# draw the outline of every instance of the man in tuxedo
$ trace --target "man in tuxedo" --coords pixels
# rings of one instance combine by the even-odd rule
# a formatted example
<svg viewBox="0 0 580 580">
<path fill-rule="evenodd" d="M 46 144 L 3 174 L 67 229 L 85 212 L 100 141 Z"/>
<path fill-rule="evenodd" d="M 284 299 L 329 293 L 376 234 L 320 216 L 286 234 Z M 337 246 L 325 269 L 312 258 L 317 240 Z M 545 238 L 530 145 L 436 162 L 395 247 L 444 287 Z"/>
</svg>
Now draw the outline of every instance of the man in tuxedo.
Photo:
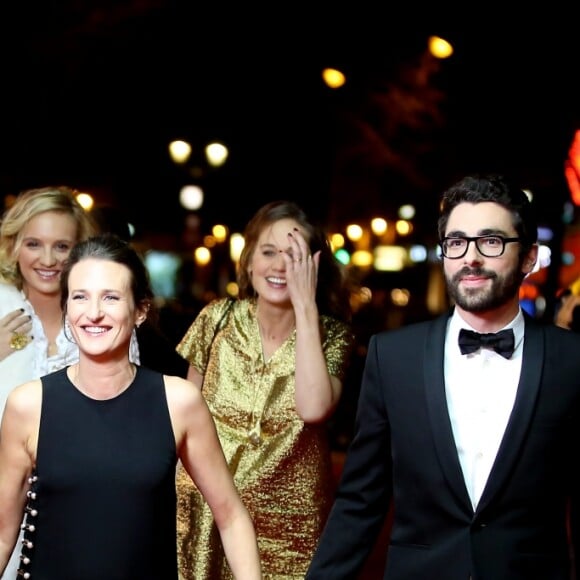
<svg viewBox="0 0 580 580">
<path fill-rule="evenodd" d="M 454 308 L 439 318 L 376 334 L 370 339 L 357 410 L 355 432 L 349 448 L 335 502 L 306 577 L 307 580 L 352 580 L 357 578 L 391 508 L 393 521 L 385 558 L 384 580 L 576 580 L 573 561 L 579 545 L 580 443 L 580 335 L 550 324 L 542 324 L 521 310 L 518 295 L 523 278 L 532 271 L 537 258 L 537 224 L 527 195 L 500 176 L 467 176 L 442 194 L 438 226 L 444 274 Z"/>
</svg>

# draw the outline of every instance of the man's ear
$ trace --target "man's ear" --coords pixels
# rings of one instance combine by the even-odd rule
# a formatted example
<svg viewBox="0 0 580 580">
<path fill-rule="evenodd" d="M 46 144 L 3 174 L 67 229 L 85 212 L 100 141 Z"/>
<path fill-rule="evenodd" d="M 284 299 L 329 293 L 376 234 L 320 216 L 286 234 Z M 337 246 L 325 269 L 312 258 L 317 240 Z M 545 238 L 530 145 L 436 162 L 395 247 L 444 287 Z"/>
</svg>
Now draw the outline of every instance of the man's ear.
<svg viewBox="0 0 580 580">
<path fill-rule="evenodd" d="M 522 265 L 522 271 L 524 274 L 528 274 L 532 272 L 536 263 L 538 259 L 538 245 L 534 244 L 527 253 L 527 254 L 524 258 Z"/>
</svg>

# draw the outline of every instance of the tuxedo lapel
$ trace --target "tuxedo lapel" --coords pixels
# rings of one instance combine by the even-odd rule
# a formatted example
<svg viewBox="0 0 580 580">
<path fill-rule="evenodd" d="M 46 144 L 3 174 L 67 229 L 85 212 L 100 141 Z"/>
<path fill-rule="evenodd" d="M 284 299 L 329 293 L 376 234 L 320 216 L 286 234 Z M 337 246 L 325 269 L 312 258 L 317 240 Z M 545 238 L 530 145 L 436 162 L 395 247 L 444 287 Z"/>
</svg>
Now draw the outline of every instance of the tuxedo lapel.
<svg viewBox="0 0 580 580">
<path fill-rule="evenodd" d="M 519 457 L 533 413 L 540 388 L 544 358 L 544 333 L 540 325 L 526 319 L 522 366 L 514 407 L 511 414 L 494 463 L 477 508 L 479 512 L 486 507 L 503 485 L 510 474 L 512 467 Z"/>
<path fill-rule="evenodd" d="M 448 410 L 446 399 L 444 376 L 444 351 L 446 330 L 449 314 L 435 319 L 431 324 L 428 330 L 424 356 L 424 377 L 425 395 L 433 441 L 443 473 L 450 487 L 456 495 L 458 499 L 469 512 L 473 511 L 467 490 L 465 485 L 463 473 L 460 465 Z"/>
</svg>

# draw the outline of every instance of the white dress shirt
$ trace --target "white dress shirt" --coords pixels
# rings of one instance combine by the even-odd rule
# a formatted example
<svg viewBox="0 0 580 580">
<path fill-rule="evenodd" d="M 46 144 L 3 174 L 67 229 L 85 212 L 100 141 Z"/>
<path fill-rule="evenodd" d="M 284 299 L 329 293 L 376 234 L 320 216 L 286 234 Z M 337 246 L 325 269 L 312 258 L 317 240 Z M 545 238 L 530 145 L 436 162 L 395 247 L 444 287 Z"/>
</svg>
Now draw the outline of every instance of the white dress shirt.
<svg viewBox="0 0 580 580">
<path fill-rule="evenodd" d="M 471 354 L 461 355 L 458 342 L 459 331 L 463 328 L 476 331 L 462 319 L 456 309 L 448 324 L 445 347 L 444 370 L 447 404 L 459 459 L 474 511 L 484 489 L 495 459 L 514 404 L 521 371 L 525 322 L 520 308 L 519 314 L 505 327 L 514 329 L 515 349 L 511 359 L 506 359 L 491 349 L 483 348 Z"/>
</svg>

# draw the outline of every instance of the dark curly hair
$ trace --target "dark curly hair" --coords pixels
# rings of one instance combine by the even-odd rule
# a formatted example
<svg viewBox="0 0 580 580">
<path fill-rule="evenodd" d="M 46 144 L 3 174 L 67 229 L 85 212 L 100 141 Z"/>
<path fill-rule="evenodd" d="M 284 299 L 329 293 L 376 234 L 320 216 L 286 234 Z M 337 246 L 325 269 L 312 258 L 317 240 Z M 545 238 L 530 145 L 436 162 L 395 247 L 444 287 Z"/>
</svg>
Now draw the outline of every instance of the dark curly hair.
<svg viewBox="0 0 580 580">
<path fill-rule="evenodd" d="M 500 205 L 510 212 L 513 225 L 520 240 L 520 255 L 526 254 L 537 241 L 537 220 L 534 208 L 525 192 L 503 176 L 494 174 L 478 175 L 466 176 L 443 193 L 440 204 L 440 216 L 438 222 L 438 233 L 440 241 L 444 238 L 450 213 L 459 203 L 471 203 L 492 202 Z"/>
</svg>

